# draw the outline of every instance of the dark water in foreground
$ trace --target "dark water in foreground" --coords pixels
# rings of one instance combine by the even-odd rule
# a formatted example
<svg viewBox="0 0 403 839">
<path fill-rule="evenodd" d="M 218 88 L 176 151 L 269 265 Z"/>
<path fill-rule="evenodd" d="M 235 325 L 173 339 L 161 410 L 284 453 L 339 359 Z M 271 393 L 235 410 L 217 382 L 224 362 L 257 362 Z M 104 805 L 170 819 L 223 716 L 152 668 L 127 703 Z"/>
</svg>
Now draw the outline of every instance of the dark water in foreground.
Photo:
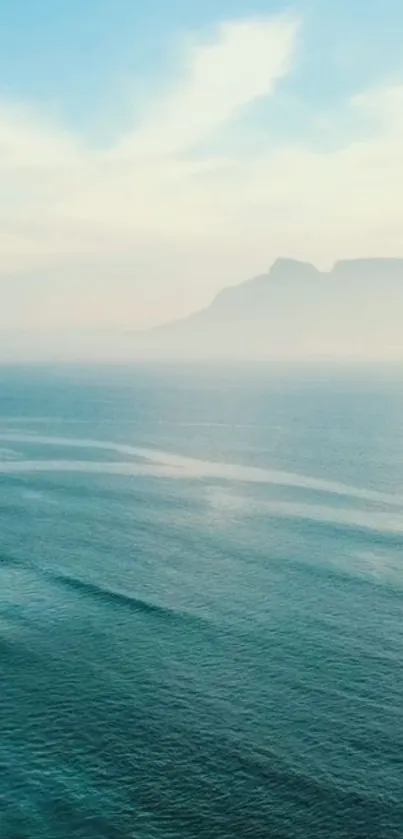
<svg viewBox="0 0 403 839">
<path fill-rule="evenodd" d="M 403 837 L 403 382 L 401 375 L 275 374 L 256 369 L 227 372 L 145 369 L 100 371 L 0 370 L 0 655 L 1 679 L 0 751 L 1 839 L 108 838 L 175 839 L 243 837 L 283 839 L 393 839 Z"/>
</svg>

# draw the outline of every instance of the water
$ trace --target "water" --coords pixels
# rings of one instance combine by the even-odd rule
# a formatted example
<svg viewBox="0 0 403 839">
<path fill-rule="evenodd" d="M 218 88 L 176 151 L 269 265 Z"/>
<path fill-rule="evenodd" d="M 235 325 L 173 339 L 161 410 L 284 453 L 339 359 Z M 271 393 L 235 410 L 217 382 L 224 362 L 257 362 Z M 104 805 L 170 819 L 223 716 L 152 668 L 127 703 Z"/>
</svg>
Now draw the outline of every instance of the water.
<svg viewBox="0 0 403 839">
<path fill-rule="evenodd" d="M 103 370 L 0 370 L 0 521 L 1 839 L 89 839 L 227 837 L 278 839 L 401 839 L 403 832 L 403 382 L 399 371 L 366 372 L 285 371 L 147 367 Z"/>
</svg>

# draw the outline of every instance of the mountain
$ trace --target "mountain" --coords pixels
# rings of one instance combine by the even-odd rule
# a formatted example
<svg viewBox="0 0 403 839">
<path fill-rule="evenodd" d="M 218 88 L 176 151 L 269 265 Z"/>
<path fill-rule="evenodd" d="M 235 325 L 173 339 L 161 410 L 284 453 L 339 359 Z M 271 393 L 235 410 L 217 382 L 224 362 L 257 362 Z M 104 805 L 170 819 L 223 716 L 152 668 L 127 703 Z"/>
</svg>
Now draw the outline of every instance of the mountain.
<svg viewBox="0 0 403 839">
<path fill-rule="evenodd" d="M 37 331 L 0 331 L 0 363 L 15 362 L 103 361 L 200 360 L 266 360 L 283 362 L 310 361 L 403 361 L 403 259 L 361 259 L 340 261 L 328 272 L 321 272 L 311 264 L 289 259 L 278 259 L 267 273 L 221 291 L 207 308 L 178 321 L 146 331 L 104 329 Z"/>
<path fill-rule="evenodd" d="M 237 286 L 226 288 L 218 294 L 209 307 L 182 320 L 150 330 L 135 341 L 135 354 L 144 357 L 203 359 L 213 358 L 298 360 L 303 359 L 403 359 L 403 259 L 357 259 L 337 262 L 330 272 L 321 272 L 310 264 L 289 259 L 278 259 L 269 272 Z"/>
</svg>

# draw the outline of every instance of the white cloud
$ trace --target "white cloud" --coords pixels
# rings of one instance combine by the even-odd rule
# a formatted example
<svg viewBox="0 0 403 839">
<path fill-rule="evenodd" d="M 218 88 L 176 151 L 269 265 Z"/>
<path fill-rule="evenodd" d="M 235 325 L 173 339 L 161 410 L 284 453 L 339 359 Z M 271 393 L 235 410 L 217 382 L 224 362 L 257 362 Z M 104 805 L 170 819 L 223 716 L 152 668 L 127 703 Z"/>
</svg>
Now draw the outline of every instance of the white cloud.
<svg viewBox="0 0 403 839">
<path fill-rule="evenodd" d="M 291 136 L 257 154 L 216 158 L 196 149 L 240 117 L 248 104 L 276 93 L 276 84 L 290 72 L 295 60 L 299 28 L 297 19 L 286 17 L 223 23 L 209 40 L 184 46 L 182 73 L 147 113 L 138 128 L 121 137 L 113 148 L 103 151 L 85 148 L 79 138 L 18 107 L 3 105 L 0 110 L 0 325 L 39 325 L 106 321 L 142 323 L 168 318 L 205 302 L 222 284 L 243 280 L 281 254 L 304 258 L 326 265 L 340 256 L 402 255 L 401 245 L 403 172 L 403 84 L 370 90 L 346 102 L 342 112 L 330 116 L 329 126 L 338 121 L 351 126 L 347 139 L 327 151 Z M 364 119 L 368 130 L 355 132 L 355 125 Z M 25 288 L 29 305 L 19 305 Z M 191 160 L 183 154 L 192 150 Z"/>
<path fill-rule="evenodd" d="M 8 103 L 0 103 L 0 175 L 9 170 L 49 169 L 55 166 L 63 166 L 77 162 L 80 153 L 79 144 L 73 136 L 56 128 L 40 119 L 36 114 L 26 108 Z"/>
<path fill-rule="evenodd" d="M 176 153 L 198 144 L 208 138 L 224 124 L 232 119 L 247 105 L 272 93 L 276 83 L 290 71 L 294 55 L 296 38 L 299 26 L 297 19 L 290 16 L 282 16 L 277 18 L 249 20 L 222 24 L 210 42 L 187 46 L 184 76 L 167 96 L 151 110 L 143 126 L 136 132 L 123 140 L 119 149 L 120 153 L 167 154 Z"/>
</svg>

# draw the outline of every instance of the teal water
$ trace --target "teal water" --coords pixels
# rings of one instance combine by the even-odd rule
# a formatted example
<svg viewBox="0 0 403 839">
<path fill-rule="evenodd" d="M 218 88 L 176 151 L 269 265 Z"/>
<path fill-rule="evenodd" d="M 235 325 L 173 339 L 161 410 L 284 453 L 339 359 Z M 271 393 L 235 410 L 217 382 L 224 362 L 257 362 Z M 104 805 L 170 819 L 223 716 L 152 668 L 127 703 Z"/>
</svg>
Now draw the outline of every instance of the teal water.
<svg viewBox="0 0 403 839">
<path fill-rule="evenodd" d="M 398 371 L 363 372 L 285 371 L 147 367 L 118 369 L 4 369 L 0 371 L 0 656 L 1 678 L 0 739 L 1 839 L 133 838 L 373 839 L 403 838 L 403 378 Z"/>
</svg>

